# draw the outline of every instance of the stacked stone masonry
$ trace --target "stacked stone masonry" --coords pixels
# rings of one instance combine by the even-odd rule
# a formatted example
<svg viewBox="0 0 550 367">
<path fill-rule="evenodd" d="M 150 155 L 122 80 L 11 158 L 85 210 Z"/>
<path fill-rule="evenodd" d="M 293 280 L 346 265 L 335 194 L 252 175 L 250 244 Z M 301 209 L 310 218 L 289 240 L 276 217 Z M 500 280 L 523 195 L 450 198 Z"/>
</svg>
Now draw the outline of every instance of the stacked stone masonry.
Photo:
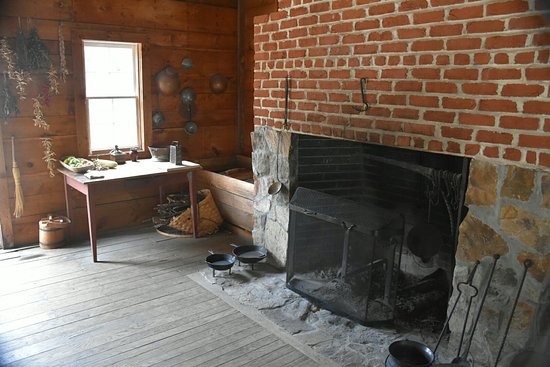
<svg viewBox="0 0 550 367">
<path fill-rule="evenodd" d="M 476 260 L 483 260 L 483 268 L 474 283 L 480 285 L 484 282 L 492 255 L 497 254 L 501 255 L 483 312 L 473 348 L 479 365 L 492 365 L 500 342 L 504 334 L 505 320 L 509 317 L 514 299 L 522 274 L 524 261 L 528 259 L 535 263 L 528 270 L 526 281 L 512 322 L 503 360 L 503 366 L 512 365 L 511 360 L 518 350 L 533 350 L 548 347 L 541 344 L 550 334 L 550 326 L 534 315 L 546 312 L 550 306 L 544 294 L 548 289 L 548 282 L 550 270 L 550 211 L 547 205 L 550 194 L 548 184 L 550 180 L 550 173 L 544 171 L 517 167 L 512 165 L 495 165 L 488 161 L 472 160 L 466 202 L 469 209 L 468 213 L 461 225 L 456 260 L 454 283 L 462 282 Z M 462 320 L 456 317 L 451 325 L 455 339 L 462 326 Z"/>
<path fill-rule="evenodd" d="M 523 262 L 528 258 L 535 263 L 529 270 L 511 327 L 501 366 L 511 365 L 515 354 L 522 350 L 544 350 L 550 340 L 550 168 L 550 7 L 548 1 L 530 0 L 279 0 L 279 12 L 255 18 L 255 41 L 254 108 L 255 122 L 253 163 L 258 187 L 255 203 L 254 240 L 271 248 L 274 263 L 284 266 L 288 224 L 289 174 L 290 133 L 295 132 L 455 155 L 472 157 L 466 202 L 469 210 L 461 225 L 453 283 L 464 281 L 475 260 L 483 260 L 475 279 L 475 284 L 483 285 L 493 253 L 501 255 L 472 347 L 472 355 L 477 356 L 476 366 L 492 366 L 523 270 Z M 279 168 L 272 158 L 277 147 L 276 130 L 282 130 L 285 113 L 285 77 L 290 75 L 289 131 L 283 132 L 282 147 L 277 153 Z M 461 305 L 451 324 L 451 342 L 457 342 L 465 310 Z M 273 198 L 266 191 L 273 179 L 283 180 L 286 190 Z M 363 109 L 359 78 L 367 78 L 368 111 Z"/>
<path fill-rule="evenodd" d="M 291 77 L 290 109 L 289 118 L 291 131 L 466 156 L 478 156 L 497 161 L 517 162 L 522 165 L 550 167 L 550 69 L 548 65 L 550 53 L 550 13 L 543 8 L 544 1 L 524 0 L 394 0 L 279 0 L 279 12 L 255 18 L 255 124 L 281 128 L 284 115 L 284 87 L 287 74 Z M 362 107 L 359 78 L 367 78 L 367 99 L 370 107 L 365 113 L 356 110 Z"/>
</svg>

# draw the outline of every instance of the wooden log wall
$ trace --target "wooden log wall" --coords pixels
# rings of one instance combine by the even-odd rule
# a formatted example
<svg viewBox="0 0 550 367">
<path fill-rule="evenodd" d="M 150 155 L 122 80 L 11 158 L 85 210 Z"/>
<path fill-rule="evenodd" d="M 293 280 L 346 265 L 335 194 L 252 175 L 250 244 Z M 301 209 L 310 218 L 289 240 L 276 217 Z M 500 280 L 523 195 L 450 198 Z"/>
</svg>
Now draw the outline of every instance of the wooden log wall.
<svg viewBox="0 0 550 367">
<path fill-rule="evenodd" d="M 235 155 L 237 145 L 236 122 L 237 84 L 237 0 L 203 0 L 187 1 L 165 0 L 0 0 L 0 37 L 14 38 L 20 22 L 26 32 L 34 25 L 50 51 L 54 65 L 59 66 L 58 27 L 62 21 L 69 78 L 61 86 L 61 95 L 50 97 L 44 110 L 45 118 L 51 126 L 48 132 L 33 126 L 32 97 L 37 95 L 46 81 L 46 74 L 34 73 L 32 82 L 28 89 L 28 99 L 19 103 L 20 115 L 1 125 L 0 180 L 0 217 L 4 248 L 38 242 L 38 220 L 49 214 L 64 214 L 65 202 L 61 175 L 50 178 L 43 157 L 40 137 L 52 137 L 53 148 L 58 157 L 75 153 L 77 149 L 73 79 L 78 70 L 74 70 L 71 54 L 71 34 L 78 29 L 129 32 L 143 34 L 148 40 L 143 56 L 149 58 L 150 72 L 151 90 L 145 91 L 145 97 L 150 99 L 152 110 L 164 112 L 166 122 L 158 128 L 153 127 L 151 143 L 162 145 L 176 139 L 183 143 L 186 157 L 193 160 Z M 150 218 L 158 198 L 157 187 L 127 185 L 122 192 L 102 194 L 98 211 L 98 227 L 100 231 L 139 223 Z M 154 82 L 156 73 L 169 65 L 179 71 L 181 88 L 192 87 L 197 91 L 197 109 L 193 118 L 199 128 L 195 135 L 189 136 L 182 130 L 188 114 L 181 115 L 179 95 L 167 96 L 160 95 Z M 10 136 L 16 137 L 16 156 L 21 172 L 25 203 L 24 216 L 16 219 L 11 214 L 14 208 L 14 185 L 11 173 L 11 159 Z M 78 210 L 73 218 L 73 231 L 85 238 L 87 225 L 83 196 L 75 193 Z M 229 77 L 229 85 L 225 93 L 215 94 L 210 91 L 209 79 L 215 72 Z M 192 70 L 183 70 L 181 60 L 189 56 L 193 62 Z M 0 60 L 0 72 L 6 70 L 6 65 Z M 148 157 L 148 152 L 142 152 L 142 158 Z"/>
<path fill-rule="evenodd" d="M 278 4 L 277 0 L 241 0 L 239 3 L 239 19 L 241 32 L 240 35 L 240 81 L 242 97 L 240 105 L 239 124 L 241 127 L 239 130 L 239 146 L 241 154 L 250 156 L 252 151 L 251 140 L 250 134 L 254 129 L 254 112 L 253 110 L 254 96 L 254 17 L 271 13 L 276 12 L 278 8 Z"/>
</svg>

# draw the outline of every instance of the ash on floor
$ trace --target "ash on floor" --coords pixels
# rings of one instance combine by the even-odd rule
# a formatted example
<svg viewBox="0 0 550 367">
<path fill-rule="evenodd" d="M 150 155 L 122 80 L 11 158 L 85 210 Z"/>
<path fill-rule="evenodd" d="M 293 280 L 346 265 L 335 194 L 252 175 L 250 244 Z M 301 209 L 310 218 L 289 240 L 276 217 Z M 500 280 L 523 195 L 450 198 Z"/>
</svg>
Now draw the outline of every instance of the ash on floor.
<svg viewBox="0 0 550 367">
<path fill-rule="evenodd" d="M 434 348 L 438 335 L 428 328 L 405 331 L 391 327 L 367 327 L 336 315 L 326 310 L 319 308 L 285 287 L 286 274 L 264 263 L 258 263 L 253 271 L 249 266 L 234 266 L 231 274 L 219 271 L 213 278 L 211 269 L 205 268 L 200 271 L 208 282 L 219 287 L 227 294 L 240 303 L 253 307 L 296 338 L 342 366 L 356 366 L 383 367 L 388 353 L 388 347 L 393 341 L 403 339 L 420 341 Z M 446 349 L 446 339 L 437 351 L 439 361 L 450 361 L 453 356 Z"/>
</svg>

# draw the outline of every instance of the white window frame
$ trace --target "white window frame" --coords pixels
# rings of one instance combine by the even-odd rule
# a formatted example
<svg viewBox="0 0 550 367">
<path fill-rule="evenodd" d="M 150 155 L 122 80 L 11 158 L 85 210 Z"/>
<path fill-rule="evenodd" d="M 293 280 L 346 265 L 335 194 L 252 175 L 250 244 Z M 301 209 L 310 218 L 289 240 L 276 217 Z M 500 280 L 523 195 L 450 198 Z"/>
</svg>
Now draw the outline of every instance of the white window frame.
<svg viewBox="0 0 550 367">
<path fill-rule="evenodd" d="M 93 145 L 90 120 L 90 100 L 102 100 L 125 99 L 133 99 L 135 104 L 137 140 L 135 144 L 125 145 L 119 143 L 119 148 L 124 149 L 129 149 L 133 147 L 142 147 L 141 121 L 142 117 L 140 112 L 142 97 L 140 91 L 141 78 L 140 74 L 141 66 L 141 44 L 139 43 L 103 41 L 93 40 L 83 40 L 83 47 L 92 47 L 97 46 L 101 47 L 122 48 L 132 49 L 132 52 L 134 81 L 134 93 L 130 95 L 115 94 L 102 96 L 90 96 L 86 93 L 86 104 L 88 123 L 88 132 L 90 137 L 89 142 L 90 146 L 89 149 L 92 154 L 105 151 L 114 148 L 112 147 L 107 147 L 100 149 L 93 149 Z M 85 71 L 86 69 L 86 62 L 85 64 Z M 85 72 L 85 79 L 87 74 Z"/>
<path fill-rule="evenodd" d="M 75 112 L 77 132 L 77 152 L 79 156 L 92 157 L 107 156 L 114 146 L 108 149 L 98 150 L 92 150 L 90 142 L 90 130 L 88 116 L 88 100 L 86 93 L 84 55 L 84 41 L 90 41 L 108 43 L 129 43 L 138 44 L 137 51 L 137 95 L 138 111 L 137 115 L 138 131 L 138 151 L 145 152 L 152 139 L 151 89 L 149 59 L 147 52 L 148 47 L 146 35 L 133 33 L 80 30 L 75 30 L 72 35 L 73 45 L 73 60 L 75 91 Z M 123 151 L 134 147 L 119 146 Z"/>
</svg>

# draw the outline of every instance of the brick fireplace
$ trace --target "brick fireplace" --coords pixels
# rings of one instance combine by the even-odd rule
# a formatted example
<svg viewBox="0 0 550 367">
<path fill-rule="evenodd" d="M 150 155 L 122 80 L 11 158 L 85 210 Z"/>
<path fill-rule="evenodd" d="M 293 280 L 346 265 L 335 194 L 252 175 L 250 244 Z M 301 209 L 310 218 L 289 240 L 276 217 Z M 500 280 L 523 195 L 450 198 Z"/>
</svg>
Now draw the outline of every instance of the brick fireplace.
<svg viewBox="0 0 550 367">
<path fill-rule="evenodd" d="M 539 343 L 550 339 L 548 327 L 550 250 L 550 75 L 550 18 L 539 1 L 392 0 L 279 0 L 279 12 L 255 18 L 255 130 L 253 134 L 253 161 L 256 184 L 254 241 L 268 246 L 274 263 L 285 266 L 288 237 L 289 201 L 294 189 L 291 166 L 292 133 L 297 133 L 472 158 L 465 203 L 469 210 L 460 226 L 453 283 L 462 282 L 475 260 L 486 259 L 496 252 L 501 255 L 472 348 L 480 365 L 492 365 L 523 269 L 523 261 L 528 258 L 536 264 L 529 269 L 501 361 L 508 366 L 519 351 L 535 351 Z M 288 129 L 283 129 L 285 98 L 285 78 L 288 74 L 291 78 Z M 271 196 L 266 191 L 276 174 L 285 186 L 281 193 Z M 359 78 L 366 78 L 366 95 L 369 108 L 364 112 Z M 451 324 L 451 340 L 456 339 L 461 323 L 458 316 Z M 477 283 L 488 268 L 487 262 L 477 274 Z"/>
</svg>

